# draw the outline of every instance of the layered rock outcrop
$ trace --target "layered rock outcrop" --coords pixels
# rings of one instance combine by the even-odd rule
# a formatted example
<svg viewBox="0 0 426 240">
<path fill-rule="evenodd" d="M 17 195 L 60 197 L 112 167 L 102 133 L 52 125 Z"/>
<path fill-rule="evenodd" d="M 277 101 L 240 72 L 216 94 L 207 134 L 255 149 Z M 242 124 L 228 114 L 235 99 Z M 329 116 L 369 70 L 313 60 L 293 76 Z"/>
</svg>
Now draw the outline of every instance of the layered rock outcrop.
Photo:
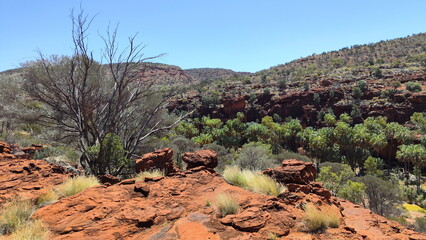
<svg viewBox="0 0 426 240">
<path fill-rule="evenodd" d="M 391 239 L 414 240 L 426 239 L 426 235 L 417 233 L 383 217 L 373 214 L 368 210 L 356 205 L 331 196 L 325 196 L 319 192 L 323 187 L 315 182 L 315 174 L 312 170 L 312 165 L 294 160 L 287 160 L 278 168 L 267 170 L 280 177 L 290 190 L 277 197 L 273 197 L 251 192 L 236 186 L 229 185 L 218 173 L 204 165 L 195 167 L 166 177 L 146 178 L 140 181 L 133 179 L 127 179 L 113 185 L 109 184 L 89 188 L 78 194 L 60 199 L 58 202 L 38 209 L 32 216 L 45 222 L 51 230 L 51 239 L 107 239 L 162 239 L 166 240 L 179 239 L 196 240 L 211 239 L 241 239 L 252 239 L 257 240 L 274 238 L 279 239 L 317 239 L 321 240 L 332 239 Z M 44 184 L 53 185 L 61 182 L 66 175 L 62 169 L 38 160 L 0 159 L 0 181 L 4 189 L 0 189 L 0 196 L 7 196 L 11 197 L 20 195 L 35 198 Z M 318 208 L 327 207 L 336 212 L 341 221 L 337 228 L 330 228 L 320 232 L 306 232 L 302 224 L 305 213 L 302 206 L 308 203 L 314 203 Z M 238 212 L 223 217 L 218 213 L 216 198 L 221 193 L 231 194 L 239 204 Z M 289 173 L 292 177 L 284 177 L 285 173 Z M 31 183 L 23 179 L 32 179 Z M 10 187 L 4 185 L 11 182 Z M 164 149 L 163 153 L 170 152 Z"/>
</svg>

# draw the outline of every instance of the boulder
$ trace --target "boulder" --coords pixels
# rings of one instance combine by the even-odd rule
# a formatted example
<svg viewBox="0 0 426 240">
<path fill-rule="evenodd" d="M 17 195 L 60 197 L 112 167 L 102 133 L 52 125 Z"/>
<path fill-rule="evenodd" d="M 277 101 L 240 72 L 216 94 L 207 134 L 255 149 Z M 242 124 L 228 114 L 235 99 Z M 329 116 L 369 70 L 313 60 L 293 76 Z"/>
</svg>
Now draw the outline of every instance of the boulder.
<svg viewBox="0 0 426 240">
<path fill-rule="evenodd" d="M 313 163 L 300 161 L 295 159 L 291 159 L 287 160 L 283 160 L 282 165 L 274 168 L 265 170 L 263 173 L 274 178 L 279 182 L 286 184 L 292 183 L 301 184 L 307 184 L 314 181 L 316 177 L 316 169 Z"/>
<path fill-rule="evenodd" d="M 218 164 L 218 157 L 217 153 L 212 150 L 208 149 L 204 149 L 206 150 L 200 150 L 192 153 L 190 152 L 184 153 L 182 156 L 183 161 L 188 164 L 187 165 L 187 169 L 196 168 L 194 167 L 204 166 L 208 168 L 215 168 Z"/>
<path fill-rule="evenodd" d="M 26 159 L 32 159 L 37 152 L 43 150 L 43 146 L 38 144 L 33 144 L 29 147 L 20 148 L 22 149 L 20 150 L 26 154 Z"/>
<path fill-rule="evenodd" d="M 160 169 L 164 171 L 166 175 L 168 175 L 174 173 L 178 171 L 178 169 L 175 165 L 173 159 L 173 152 L 171 148 L 165 148 L 163 149 L 157 150 L 153 152 L 145 154 L 139 159 L 136 159 L 136 163 L 135 168 L 136 172 L 138 173 L 155 169 Z"/>
<path fill-rule="evenodd" d="M 97 177 L 99 181 L 103 184 L 110 185 L 116 184 L 116 183 L 120 182 L 120 179 L 114 176 L 107 174 L 105 175 L 98 175 Z"/>
</svg>

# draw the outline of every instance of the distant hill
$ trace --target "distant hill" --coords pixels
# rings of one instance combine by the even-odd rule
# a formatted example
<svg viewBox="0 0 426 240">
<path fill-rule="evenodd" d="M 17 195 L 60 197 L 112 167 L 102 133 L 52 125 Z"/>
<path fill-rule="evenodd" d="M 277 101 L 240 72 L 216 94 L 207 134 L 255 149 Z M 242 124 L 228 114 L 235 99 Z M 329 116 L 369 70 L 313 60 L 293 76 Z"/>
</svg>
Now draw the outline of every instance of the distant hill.
<svg viewBox="0 0 426 240">
<path fill-rule="evenodd" d="M 392 67 L 399 68 L 401 63 L 413 61 L 412 56 L 426 53 L 426 32 L 405 37 L 388 40 L 370 44 L 355 45 L 337 50 L 319 54 L 314 54 L 310 56 L 302 58 L 264 70 L 257 72 L 256 75 L 264 78 L 269 76 L 270 79 L 275 80 L 285 79 L 288 80 L 300 80 L 300 78 L 308 75 L 315 76 L 328 75 L 338 68 L 347 67 L 353 68 L 360 67 L 365 67 L 384 64 L 388 64 Z"/>
<path fill-rule="evenodd" d="M 244 76 L 249 75 L 252 73 L 242 72 L 236 72 L 232 70 L 219 68 L 203 68 L 183 69 L 177 66 L 158 63 L 153 63 L 147 62 L 145 63 L 141 63 L 140 71 L 143 71 L 146 78 L 154 78 L 159 81 L 164 83 L 185 84 L 191 84 L 198 83 L 202 81 L 210 81 L 218 79 L 223 79 Z M 0 73 L 0 77 L 12 77 L 10 76 L 18 77 L 24 73 L 24 68 L 17 68 L 15 69 L 7 70 Z"/>
<path fill-rule="evenodd" d="M 209 81 L 217 79 L 221 79 L 248 75 L 252 74 L 248 72 L 236 72 L 232 70 L 220 68 L 194 68 L 192 69 L 186 69 L 185 72 L 187 73 L 195 79 L 197 79 L 201 81 Z"/>
</svg>

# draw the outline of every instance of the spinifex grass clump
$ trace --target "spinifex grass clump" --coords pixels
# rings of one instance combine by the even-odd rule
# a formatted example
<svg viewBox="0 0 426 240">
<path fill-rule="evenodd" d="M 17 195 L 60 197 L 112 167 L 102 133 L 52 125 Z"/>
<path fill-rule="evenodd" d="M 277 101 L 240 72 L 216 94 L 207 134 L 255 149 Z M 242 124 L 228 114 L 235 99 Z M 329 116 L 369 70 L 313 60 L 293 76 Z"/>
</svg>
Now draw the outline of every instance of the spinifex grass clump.
<svg viewBox="0 0 426 240">
<path fill-rule="evenodd" d="M 305 226 L 307 231 L 314 232 L 326 229 L 329 227 L 335 228 L 339 226 L 339 220 L 340 218 L 338 213 L 329 206 L 325 205 L 319 210 L 314 204 L 308 204 L 304 207 L 305 213 L 303 219 L 304 226 Z"/>
<path fill-rule="evenodd" d="M 284 187 L 272 178 L 268 176 L 248 170 L 242 170 L 236 166 L 227 166 L 224 171 L 223 176 L 225 180 L 234 185 L 236 185 L 251 191 L 259 193 L 268 195 L 277 196 L 283 191 L 284 191 Z"/>
<path fill-rule="evenodd" d="M 92 176 L 77 176 L 79 177 L 70 178 L 68 179 L 64 182 L 56 187 L 55 186 L 55 191 L 61 196 L 71 196 L 80 192 L 90 187 L 97 186 L 95 185 L 100 185 L 100 183 L 96 177 Z"/>
<path fill-rule="evenodd" d="M 11 234 L 10 238 L 14 240 L 45 240 L 49 239 L 50 232 L 47 226 L 40 220 L 34 220 L 36 221 L 31 221 L 19 227 Z"/>
<path fill-rule="evenodd" d="M 227 215 L 236 213 L 239 207 L 239 205 L 238 201 L 235 196 L 234 196 L 229 193 L 220 193 L 216 198 L 216 205 L 218 213 L 223 217 Z"/>
<path fill-rule="evenodd" d="M 150 177 L 150 178 L 162 176 L 165 176 L 165 174 L 162 170 L 158 169 L 152 169 L 154 170 L 145 171 L 138 174 L 137 175 L 135 179 L 138 181 L 142 180 L 146 177 Z"/>
<path fill-rule="evenodd" d="M 17 199 L 4 204 L 4 205 L 0 211 L 0 232 L 6 233 L 10 233 L 19 227 L 27 223 L 29 220 L 35 208 L 30 200 Z"/>
<path fill-rule="evenodd" d="M 58 194 L 51 188 L 49 189 L 48 189 L 37 198 L 36 201 L 37 206 L 43 206 L 57 201 L 59 198 Z"/>
</svg>

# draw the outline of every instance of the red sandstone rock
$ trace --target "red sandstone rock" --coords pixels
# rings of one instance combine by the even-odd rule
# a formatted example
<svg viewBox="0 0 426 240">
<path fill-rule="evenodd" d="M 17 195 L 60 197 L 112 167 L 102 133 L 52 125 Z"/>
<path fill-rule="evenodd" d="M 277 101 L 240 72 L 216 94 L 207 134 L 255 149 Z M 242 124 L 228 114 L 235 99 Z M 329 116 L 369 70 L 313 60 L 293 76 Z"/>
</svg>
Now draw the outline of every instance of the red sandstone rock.
<svg viewBox="0 0 426 240">
<path fill-rule="evenodd" d="M 245 100 L 245 96 L 241 96 L 237 98 L 224 99 L 222 100 L 224 107 L 224 112 L 231 118 L 235 117 L 238 112 L 242 112 L 245 110 L 246 104 Z"/>
<path fill-rule="evenodd" d="M 10 145 L 4 142 L 0 142 L 0 153 L 8 153 L 8 154 L 12 153 L 12 149 Z"/>
<path fill-rule="evenodd" d="M 66 172 L 64 168 L 55 165 L 49 164 L 44 161 L 38 160 L 16 159 L 0 159 L 0 206 L 6 201 L 18 197 L 34 199 L 40 195 L 45 187 L 50 187 L 61 183 L 68 177 L 72 175 Z"/>
<path fill-rule="evenodd" d="M 315 180 L 316 176 L 316 170 L 313 164 L 309 162 L 304 162 L 293 159 L 288 160 L 283 160 L 281 166 L 276 167 L 273 169 L 266 169 L 263 173 L 274 178 L 279 182 L 286 184 L 290 183 L 303 184 L 307 184 Z"/>
<path fill-rule="evenodd" d="M 204 149 L 206 150 L 201 150 L 191 153 L 184 153 L 182 156 L 183 161 L 188 164 L 187 165 L 187 169 L 196 168 L 194 167 L 204 166 L 208 168 L 215 168 L 218 164 L 218 157 L 217 153 L 212 150 L 208 149 Z"/>
<path fill-rule="evenodd" d="M 120 179 L 114 176 L 107 174 L 105 175 L 101 175 L 97 176 L 98 180 L 103 184 L 105 184 L 112 185 L 117 183 L 120 182 Z"/>
<path fill-rule="evenodd" d="M 136 159 L 136 164 L 135 168 L 137 173 L 150 170 L 156 169 L 160 169 L 164 171 L 166 175 L 177 172 L 178 170 L 173 161 L 173 152 L 171 148 L 166 148 L 158 150 L 154 152 L 148 153 L 143 155 L 141 159 Z"/>
<path fill-rule="evenodd" d="M 283 194 L 278 198 L 250 192 L 239 187 L 229 185 L 216 172 L 203 166 L 153 181 L 139 181 L 128 179 L 109 186 L 102 185 L 93 187 L 73 196 L 62 198 L 58 202 L 38 209 L 32 217 L 42 219 L 52 231 L 51 239 L 79 239 L 83 240 L 96 239 L 214 239 L 267 239 L 271 233 L 283 239 L 317 239 L 321 240 L 332 239 L 425 239 L 426 235 L 417 233 L 383 217 L 374 214 L 360 206 L 332 197 L 328 199 L 320 192 L 325 190 L 320 184 L 312 181 L 307 185 L 297 184 L 288 184 L 290 191 L 290 186 L 309 189 L 308 193 L 296 192 Z M 34 199 L 43 192 L 44 187 L 61 183 L 67 175 L 63 168 L 37 160 L 16 160 L 0 159 L 0 204 L 9 199 L 20 196 Z M 315 204 L 318 208 L 327 207 L 341 212 L 341 220 L 338 228 L 330 228 L 318 233 L 301 232 L 301 224 L 305 213 L 300 206 L 308 202 Z M 217 195 L 227 191 L 235 196 L 240 206 L 236 213 L 222 218 L 216 213 L 215 200 Z M 301 166 L 293 161 L 287 161 L 286 166 Z M 210 206 L 205 203 L 214 203 Z"/>
</svg>

